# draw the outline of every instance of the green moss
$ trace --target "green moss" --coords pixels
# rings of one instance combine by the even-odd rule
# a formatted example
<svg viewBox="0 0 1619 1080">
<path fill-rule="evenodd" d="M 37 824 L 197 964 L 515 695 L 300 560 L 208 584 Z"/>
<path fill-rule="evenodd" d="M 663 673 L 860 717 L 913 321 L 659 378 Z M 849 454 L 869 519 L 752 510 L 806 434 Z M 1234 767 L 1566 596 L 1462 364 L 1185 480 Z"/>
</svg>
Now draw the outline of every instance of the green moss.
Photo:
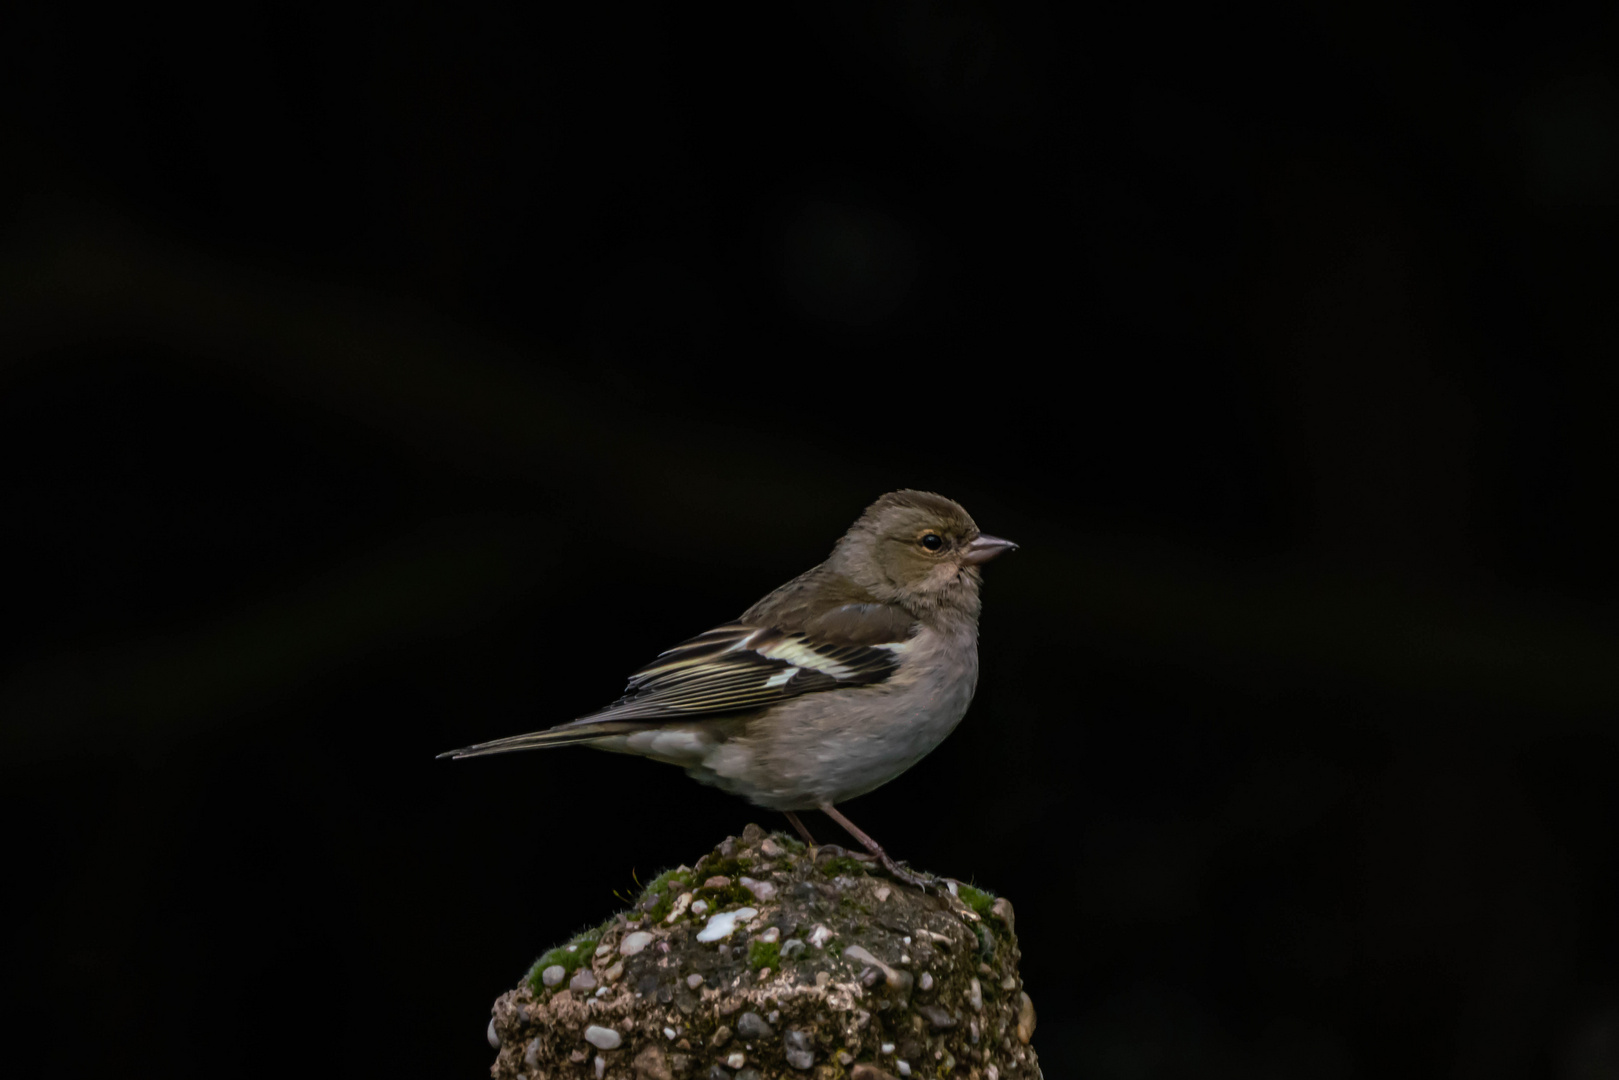
<svg viewBox="0 0 1619 1080">
<path fill-rule="evenodd" d="M 851 857 L 843 856 L 838 856 L 818 864 L 818 868 L 828 877 L 845 876 L 860 876 L 867 874 L 867 867 L 861 862 Z"/>
<path fill-rule="evenodd" d="M 768 943 L 757 940 L 752 940 L 749 945 L 749 963 L 751 970 L 756 971 L 768 967 L 773 969 L 779 969 L 780 953 L 780 947 L 778 943 Z"/>
<path fill-rule="evenodd" d="M 693 871 L 681 867 L 662 872 L 646 885 L 635 905 L 636 910 L 646 911 L 649 922 L 654 923 L 662 922 L 668 915 L 676 898 L 683 892 L 690 891 Z"/>
<path fill-rule="evenodd" d="M 992 906 L 997 897 L 991 893 L 966 884 L 960 884 L 957 888 L 957 897 L 982 916 L 988 916 Z"/>
<path fill-rule="evenodd" d="M 693 872 L 694 878 L 705 880 L 710 877 L 719 876 L 736 877 L 752 867 L 754 860 L 750 858 L 741 858 L 709 857 L 698 863 L 697 870 Z"/>
<path fill-rule="evenodd" d="M 566 943 L 553 948 L 538 958 L 531 967 L 525 980 L 533 992 L 538 993 L 545 989 L 542 979 L 543 971 L 552 966 L 560 964 L 568 977 L 581 966 L 588 966 L 601 939 L 603 928 L 599 927 L 582 932 Z"/>
</svg>

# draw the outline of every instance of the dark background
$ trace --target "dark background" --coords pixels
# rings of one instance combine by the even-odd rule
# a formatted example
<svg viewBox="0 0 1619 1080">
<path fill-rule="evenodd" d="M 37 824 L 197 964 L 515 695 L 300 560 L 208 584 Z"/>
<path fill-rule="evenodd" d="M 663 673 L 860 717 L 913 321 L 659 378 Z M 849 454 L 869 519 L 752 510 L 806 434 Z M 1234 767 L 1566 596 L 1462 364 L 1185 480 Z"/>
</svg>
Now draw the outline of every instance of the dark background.
<svg viewBox="0 0 1619 1080">
<path fill-rule="evenodd" d="M 800 4 L 718 12 L 675 6 L 237 4 L 182 11 L 71 2 L 12 9 L 0 30 L 0 451 L 6 560 L 0 669 L 0 814 L 6 822 L 3 993 L 12 1053 L 48 1051 L 57 1076 L 483 1075 L 488 1006 L 542 949 L 617 907 L 614 894 L 767 815 L 652 763 L 577 750 L 450 764 L 434 752 L 571 718 L 616 697 L 629 670 L 816 562 L 869 500 L 901 485 L 942 490 L 1023 549 L 988 568 L 980 694 L 964 726 L 929 760 L 849 811 L 902 858 L 1003 892 L 1015 902 L 1048 1077 L 1619 1077 L 1619 767 L 1612 473 L 1619 458 L 1619 21 L 1596 5 L 1485 15 L 1466 6 L 1318 3 L 1275 12 L 1202 5 Z"/>
</svg>

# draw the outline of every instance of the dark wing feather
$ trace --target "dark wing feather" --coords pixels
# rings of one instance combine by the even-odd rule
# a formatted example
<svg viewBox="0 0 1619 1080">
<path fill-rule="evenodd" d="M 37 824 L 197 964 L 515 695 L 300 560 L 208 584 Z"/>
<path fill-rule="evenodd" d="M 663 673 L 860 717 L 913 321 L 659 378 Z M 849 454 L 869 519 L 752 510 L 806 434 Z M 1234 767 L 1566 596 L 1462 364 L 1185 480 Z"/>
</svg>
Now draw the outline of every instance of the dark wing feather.
<svg viewBox="0 0 1619 1080">
<path fill-rule="evenodd" d="M 802 694 L 882 682 L 897 668 L 915 623 L 907 617 L 900 621 L 885 613 L 850 612 L 834 625 L 789 631 L 740 623 L 721 626 L 668 650 L 631 676 L 625 695 L 611 706 L 574 723 L 695 718 L 758 709 Z"/>
<path fill-rule="evenodd" d="M 479 744 L 439 756 L 464 757 L 564 745 L 633 732 L 675 721 L 721 717 L 755 710 L 808 693 L 881 683 L 896 670 L 917 627 L 914 618 L 896 606 L 879 603 L 863 590 L 837 579 L 828 580 L 820 567 L 775 591 L 744 614 L 739 622 L 720 626 L 669 649 L 632 676 L 623 697 L 597 713 L 546 730 Z"/>
</svg>

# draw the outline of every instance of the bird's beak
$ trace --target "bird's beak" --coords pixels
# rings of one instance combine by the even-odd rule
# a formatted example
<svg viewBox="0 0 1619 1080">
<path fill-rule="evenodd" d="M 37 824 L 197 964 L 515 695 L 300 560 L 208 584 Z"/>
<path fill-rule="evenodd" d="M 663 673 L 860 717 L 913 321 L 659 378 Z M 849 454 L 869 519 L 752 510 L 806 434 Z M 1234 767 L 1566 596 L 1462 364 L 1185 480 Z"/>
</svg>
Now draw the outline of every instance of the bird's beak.
<svg viewBox="0 0 1619 1080">
<path fill-rule="evenodd" d="M 981 534 L 968 544 L 962 556 L 962 562 L 971 565 L 982 564 L 1005 552 L 1014 550 L 1019 546 L 1008 540 L 985 534 Z"/>
</svg>

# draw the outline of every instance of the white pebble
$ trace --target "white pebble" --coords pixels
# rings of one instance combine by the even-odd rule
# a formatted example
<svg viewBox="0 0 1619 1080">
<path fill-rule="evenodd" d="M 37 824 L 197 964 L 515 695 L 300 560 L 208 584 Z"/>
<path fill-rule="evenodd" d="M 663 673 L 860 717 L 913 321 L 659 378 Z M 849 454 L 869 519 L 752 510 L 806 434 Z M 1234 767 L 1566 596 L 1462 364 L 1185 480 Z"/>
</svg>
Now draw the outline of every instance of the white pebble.
<svg viewBox="0 0 1619 1080">
<path fill-rule="evenodd" d="M 709 905 L 707 901 L 699 899 L 693 902 L 690 906 L 690 911 L 697 916 L 702 916 L 708 911 Z"/>
<path fill-rule="evenodd" d="M 756 899 L 762 902 L 768 902 L 776 896 L 778 890 L 776 885 L 767 881 L 759 881 L 742 875 L 739 879 L 740 885 L 754 895 Z"/>
<path fill-rule="evenodd" d="M 741 1069 L 746 1062 L 745 1054 L 741 1052 L 733 1052 L 727 1057 L 726 1062 L 728 1067 L 734 1070 Z"/>
<path fill-rule="evenodd" d="M 694 973 L 687 977 L 686 982 L 689 989 L 695 990 L 704 983 L 704 975 Z"/>
<path fill-rule="evenodd" d="M 903 967 L 911 965 L 912 961 L 911 957 L 907 954 L 902 954 L 899 959 L 898 964 Z"/>
<path fill-rule="evenodd" d="M 597 1025 L 590 1025 L 585 1029 L 584 1037 L 587 1042 L 601 1050 L 612 1050 L 620 1046 L 622 1039 L 619 1033 L 614 1029 Z"/>
<path fill-rule="evenodd" d="M 993 1065 L 989 1065 L 986 1070 L 986 1076 L 987 1080 L 999 1080 L 999 1071 L 997 1066 Z"/>
<path fill-rule="evenodd" d="M 624 956 L 633 956 L 644 950 L 653 941 L 653 935 L 646 931 L 636 931 L 625 936 L 619 946 L 618 952 Z"/>
<path fill-rule="evenodd" d="M 919 982 L 920 989 L 925 992 L 931 990 L 934 984 L 934 980 L 931 973 L 925 972 L 921 975 Z"/>
<path fill-rule="evenodd" d="M 561 983 L 566 974 L 565 969 L 560 965 L 551 965 L 542 971 L 542 981 L 545 986 L 553 987 Z"/>
<path fill-rule="evenodd" d="M 895 1053 L 895 1044 L 886 1042 L 880 1045 L 880 1052 L 886 1055 Z"/>
<path fill-rule="evenodd" d="M 981 986 L 978 979 L 974 976 L 969 983 L 968 1002 L 975 1011 L 982 1012 L 983 1006 Z"/>
<path fill-rule="evenodd" d="M 606 1060 L 603 1055 L 597 1054 L 594 1059 L 594 1069 L 597 1080 L 603 1080 L 606 1068 Z"/>
<path fill-rule="evenodd" d="M 667 1040 L 671 1041 L 675 1040 L 678 1034 L 676 1030 L 671 1027 L 664 1027 L 663 1032 Z"/>
<path fill-rule="evenodd" d="M 807 939 L 810 946 L 819 949 L 824 947 L 833 936 L 832 932 L 822 924 L 817 924 L 812 930 Z"/>
<path fill-rule="evenodd" d="M 501 1042 L 495 1028 L 495 1021 L 491 1017 L 487 1031 L 487 1039 L 490 1046 L 495 1049 L 499 1049 Z"/>
<path fill-rule="evenodd" d="M 685 913 L 692 903 L 693 894 L 687 892 L 679 895 L 676 899 L 669 914 L 665 919 L 666 923 L 673 923 Z"/>
<path fill-rule="evenodd" d="M 607 943 L 601 943 L 595 950 L 594 956 L 599 957 L 606 957 L 612 950 L 612 946 Z"/>
<path fill-rule="evenodd" d="M 907 946 L 912 945 L 912 938 L 909 936 L 904 936 L 902 939 L 902 943 Z"/>
<path fill-rule="evenodd" d="M 767 944 L 771 944 L 779 942 L 781 936 L 779 927 L 771 926 L 756 936 L 755 940 Z"/>
<path fill-rule="evenodd" d="M 895 1066 L 901 1077 L 909 1077 L 911 1074 L 911 1068 L 908 1062 L 902 1059 L 896 1059 Z"/>
<path fill-rule="evenodd" d="M 876 900 L 880 903 L 885 902 L 891 894 L 890 888 L 886 886 L 882 886 L 877 889 L 875 894 Z"/>
<path fill-rule="evenodd" d="M 734 911 L 715 914 L 711 916 L 705 928 L 697 934 L 696 941 L 703 943 L 711 943 L 729 937 L 734 931 L 738 922 L 751 919 L 758 914 L 756 908 L 744 907 Z"/>
</svg>

